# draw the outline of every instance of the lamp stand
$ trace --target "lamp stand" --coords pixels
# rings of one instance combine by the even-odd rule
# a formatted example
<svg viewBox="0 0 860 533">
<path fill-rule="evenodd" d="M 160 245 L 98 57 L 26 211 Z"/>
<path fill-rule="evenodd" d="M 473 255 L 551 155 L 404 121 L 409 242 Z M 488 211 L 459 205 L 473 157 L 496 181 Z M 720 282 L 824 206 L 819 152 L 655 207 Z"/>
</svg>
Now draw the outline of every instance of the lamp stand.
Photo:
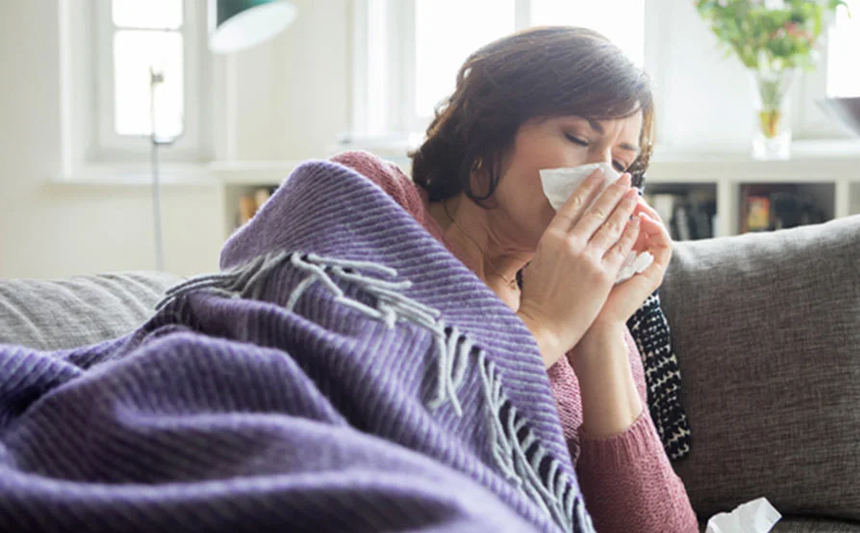
<svg viewBox="0 0 860 533">
<path fill-rule="evenodd" d="M 159 149 L 161 145 L 171 145 L 175 139 L 160 139 L 157 134 L 157 119 L 155 94 L 157 86 L 164 82 L 164 74 L 150 66 L 150 107 L 151 129 L 150 139 L 151 143 L 152 189 L 152 195 L 155 245 L 155 262 L 157 271 L 164 271 L 164 262 L 162 220 L 161 191 L 159 169 Z"/>
</svg>

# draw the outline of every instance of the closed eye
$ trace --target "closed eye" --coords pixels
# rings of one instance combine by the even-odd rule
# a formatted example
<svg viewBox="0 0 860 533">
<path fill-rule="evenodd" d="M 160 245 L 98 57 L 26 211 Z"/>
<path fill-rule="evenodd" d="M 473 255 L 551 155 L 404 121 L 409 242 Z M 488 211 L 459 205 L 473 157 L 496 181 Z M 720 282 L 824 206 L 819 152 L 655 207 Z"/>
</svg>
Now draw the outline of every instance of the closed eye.
<svg viewBox="0 0 860 533">
<path fill-rule="evenodd" d="M 587 147 L 589 146 L 589 142 L 585 140 L 569 134 L 565 133 L 565 137 L 570 141 L 580 146 Z M 628 165 L 622 162 L 618 161 L 613 161 L 613 166 L 617 171 L 622 173 L 626 171 Z"/>
<path fill-rule="evenodd" d="M 590 145 L 587 141 L 569 134 L 565 134 L 565 137 L 572 142 L 578 145 L 586 147 Z"/>
</svg>

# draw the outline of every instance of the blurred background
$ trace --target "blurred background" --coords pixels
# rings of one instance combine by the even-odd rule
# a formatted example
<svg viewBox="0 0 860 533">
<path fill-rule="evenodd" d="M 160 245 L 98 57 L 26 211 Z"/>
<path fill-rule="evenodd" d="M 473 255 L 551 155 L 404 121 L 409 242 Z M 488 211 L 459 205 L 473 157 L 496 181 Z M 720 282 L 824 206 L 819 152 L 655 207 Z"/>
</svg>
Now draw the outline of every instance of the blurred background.
<svg viewBox="0 0 860 533">
<path fill-rule="evenodd" d="M 203 0 L 0 0 L 0 277 L 52 278 L 107 271 L 155 269 L 162 257 L 161 269 L 186 276 L 217 269 L 219 247 L 236 227 L 247 220 L 298 163 L 354 148 L 367 149 L 408 168 L 407 150 L 420 142 L 435 105 L 453 89 L 455 72 L 468 54 L 483 44 L 521 28 L 549 24 L 587 25 L 607 35 L 652 76 L 656 93 L 658 140 L 644 190 L 678 239 L 698 239 L 809 224 L 860 213 L 860 138 L 849 128 L 851 108 L 860 94 L 860 0 L 824 8 L 820 35 L 796 15 L 797 2 L 746 1 L 775 20 L 779 28 L 767 30 L 772 50 L 789 43 L 793 56 L 764 64 L 748 65 L 732 47 L 740 38 L 737 28 L 759 31 L 730 12 L 732 1 L 644 0 L 297 0 L 289 2 L 294 18 L 271 39 L 244 50 L 215 55 L 207 44 L 216 5 Z M 763 68 L 794 71 L 797 57 L 809 63 L 787 82 L 775 108 L 762 98 Z M 792 44 L 797 37 L 811 46 L 805 51 Z M 153 192 L 153 174 L 158 173 L 159 195 Z"/>
</svg>

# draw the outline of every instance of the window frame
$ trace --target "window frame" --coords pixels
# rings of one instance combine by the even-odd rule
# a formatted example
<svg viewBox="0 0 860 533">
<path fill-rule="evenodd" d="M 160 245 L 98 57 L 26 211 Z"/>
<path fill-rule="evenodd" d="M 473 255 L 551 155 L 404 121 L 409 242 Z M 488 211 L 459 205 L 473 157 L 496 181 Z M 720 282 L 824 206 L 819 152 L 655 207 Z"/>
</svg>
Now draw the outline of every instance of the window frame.
<svg viewBox="0 0 860 533">
<path fill-rule="evenodd" d="M 415 52 L 415 3 L 411 0 L 355 0 L 353 27 L 353 80 L 352 133 L 356 140 L 391 140 L 393 145 L 424 131 L 432 118 L 419 116 L 415 112 L 415 94 L 414 85 L 416 61 Z M 515 0 L 515 32 L 529 26 L 529 0 Z M 375 65 L 370 64 L 372 60 L 370 38 L 379 38 L 380 32 L 384 34 L 386 55 L 383 60 Z M 377 119 L 381 113 L 383 120 Z"/>
<path fill-rule="evenodd" d="M 393 145 L 408 139 L 410 145 L 415 144 L 415 138 L 425 130 L 433 116 L 419 116 L 415 111 L 415 101 L 416 97 L 414 85 L 416 63 L 415 0 L 355 0 L 353 23 L 353 97 L 351 133 L 354 142 L 369 141 L 372 145 L 387 142 Z M 531 26 L 531 0 L 514 0 L 514 32 Z M 370 38 L 379 38 L 382 32 L 386 41 L 386 56 L 382 62 L 372 65 Z M 649 20 L 647 6 L 650 2 L 646 0 L 646 25 Z M 375 81 L 376 90 L 370 87 Z M 646 28 L 646 42 L 649 33 Z"/>
<path fill-rule="evenodd" d="M 144 161 L 148 159 L 151 148 L 148 135 L 120 135 L 115 130 L 115 119 L 113 44 L 114 34 L 117 29 L 112 20 L 112 2 L 108 0 L 91 0 L 93 29 L 92 66 L 92 122 L 90 146 L 88 159 L 94 162 L 115 162 Z M 202 133 L 206 130 L 209 89 L 203 78 L 208 74 L 208 55 L 206 45 L 207 21 L 205 5 L 194 0 L 183 0 L 183 24 L 178 31 L 183 37 L 183 132 L 176 140 L 163 150 L 163 159 L 170 161 L 194 161 L 202 159 L 207 150 L 208 141 Z"/>
<path fill-rule="evenodd" d="M 839 141 L 853 138 L 852 134 L 843 128 L 818 105 L 818 101 L 827 98 L 827 82 L 830 47 L 830 31 L 834 28 L 835 20 L 830 20 L 826 29 L 822 32 L 824 40 L 815 70 L 808 72 L 802 72 L 791 103 L 794 112 L 791 120 L 796 139 L 825 140 Z"/>
<path fill-rule="evenodd" d="M 409 146 L 414 147 L 419 133 L 423 133 L 431 117 L 419 117 L 414 111 L 415 93 L 410 81 L 415 77 L 415 18 L 414 1 L 382 0 L 355 0 L 353 41 L 354 45 L 354 100 L 352 118 L 352 133 L 354 140 L 369 139 L 372 144 L 398 144 L 409 138 Z M 815 71 L 800 73 L 796 81 L 791 121 L 795 140 L 814 139 L 829 141 L 841 141 L 852 137 L 843 129 L 818 106 L 817 101 L 826 97 L 827 65 L 827 50 L 825 46 Z M 672 44 L 665 41 L 666 37 L 660 28 L 671 20 L 671 4 L 654 0 L 645 0 L 644 13 L 644 68 L 655 82 L 655 104 L 662 109 L 667 103 L 658 88 L 668 81 L 666 77 L 672 69 L 663 64 L 661 50 L 666 51 Z M 366 36 L 382 30 L 377 26 L 370 28 L 368 11 L 374 7 L 385 10 L 387 23 L 384 29 L 388 43 L 382 74 L 368 70 L 369 43 Z M 515 32 L 530 26 L 530 0 L 515 0 Z M 368 84 L 371 79 L 381 80 L 385 90 L 373 93 Z M 657 139 L 664 138 L 661 132 L 661 122 L 657 120 Z M 384 120 L 377 119 L 380 113 L 384 116 Z M 376 127 L 369 127 L 374 119 Z"/>
</svg>

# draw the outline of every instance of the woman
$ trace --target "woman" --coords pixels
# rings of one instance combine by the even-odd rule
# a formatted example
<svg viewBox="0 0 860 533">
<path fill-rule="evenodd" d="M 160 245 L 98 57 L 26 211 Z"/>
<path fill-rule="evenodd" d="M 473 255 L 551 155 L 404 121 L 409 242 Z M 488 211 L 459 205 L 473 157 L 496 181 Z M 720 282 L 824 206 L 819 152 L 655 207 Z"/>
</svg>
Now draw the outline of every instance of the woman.
<svg viewBox="0 0 860 533">
<path fill-rule="evenodd" d="M 624 323 L 661 282 L 672 246 L 656 214 L 639 201 L 626 176 L 585 210 L 596 195 L 593 180 L 554 213 L 540 192 L 537 169 L 611 160 L 619 170 L 645 165 L 650 139 L 650 97 L 638 74 L 603 38 L 585 30 L 558 28 L 529 31 L 497 42 L 476 53 L 460 73 L 457 91 L 431 127 L 427 141 L 415 155 L 415 183 L 378 158 L 358 152 L 299 166 L 248 224 L 231 236 L 221 252 L 221 272 L 191 279 L 169 290 L 156 315 L 131 334 L 90 346 L 56 352 L 0 345 L 0 531 L 344 531 L 374 533 L 381 531 L 521 533 L 528 531 L 587 533 L 696 531 L 696 521 L 679 479 L 673 474 L 644 404 L 642 366 Z M 624 257 L 633 249 L 654 253 L 655 266 L 617 286 L 612 285 Z M 514 277 L 526 264 L 520 289 Z M 382 186 L 398 203 L 361 174 Z M 552 393 L 543 370 L 548 366 Z"/>
<path fill-rule="evenodd" d="M 658 214 L 631 187 L 631 170 L 639 174 L 647 167 L 652 141 L 653 105 L 646 77 L 601 35 L 583 28 L 555 27 L 526 30 L 490 44 L 471 55 L 459 71 L 455 92 L 442 104 L 427 132 L 427 140 L 413 155 L 412 181 L 394 166 L 363 152 L 348 152 L 332 159 L 362 173 L 383 188 L 496 293 L 519 316 L 533 334 L 547 367 L 563 427 L 589 512 L 598 532 L 697 531 L 697 522 L 681 480 L 674 474 L 645 405 L 645 388 L 641 358 L 625 323 L 661 283 L 673 249 L 670 237 Z M 598 171 L 555 213 L 543 194 L 538 170 L 581 165 L 603 161 L 625 174 L 598 198 L 596 186 L 603 180 Z M 614 279 L 629 250 L 649 251 L 656 259 L 646 271 L 614 287 Z"/>
</svg>

